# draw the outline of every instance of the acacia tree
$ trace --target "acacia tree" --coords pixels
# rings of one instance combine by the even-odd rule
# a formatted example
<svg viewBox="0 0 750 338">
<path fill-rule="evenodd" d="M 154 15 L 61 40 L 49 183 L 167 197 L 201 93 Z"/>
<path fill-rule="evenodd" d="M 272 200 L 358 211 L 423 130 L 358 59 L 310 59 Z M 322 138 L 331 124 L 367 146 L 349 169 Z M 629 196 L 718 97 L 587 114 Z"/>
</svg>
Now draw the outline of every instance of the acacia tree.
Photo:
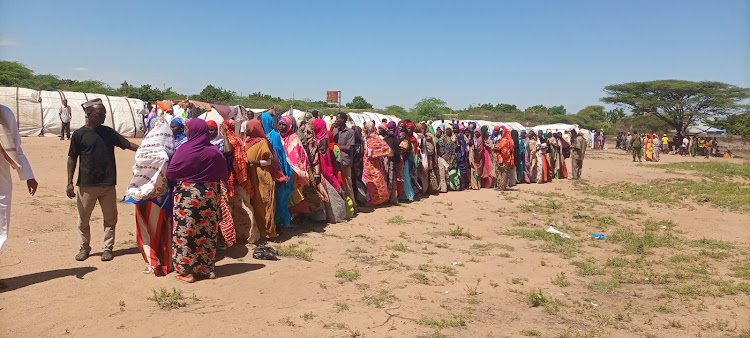
<svg viewBox="0 0 750 338">
<path fill-rule="evenodd" d="M 355 96 L 352 100 L 351 102 L 346 104 L 346 107 L 356 109 L 370 109 L 373 107 L 372 104 L 368 103 L 362 96 Z"/>
<path fill-rule="evenodd" d="M 650 114 L 664 121 L 676 130 L 680 139 L 692 122 L 704 121 L 710 118 L 724 117 L 737 112 L 742 106 L 740 101 L 750 98 L 750 89 L 739 87 L 721 82 L 707 81 L 698 82 L 682 80 L 658 80 L 645 82 L 634 82 L 605 86 L 604 91 L 608 96 L 601 98 L 602 102 L 627 106 L 636 115 Z"/>
<path fill-rule="evenodd" d="M 413 108 L 411 112 L 416 119 L 427 120 L 438 120 L 442 119 L 444 114 L 451 112 L 450 108 L 446 106 L 446 102 L 442 100 L 437 98 L 432 97 L 430 98 L 425 98 L 418 102 Z"/>
</svg>

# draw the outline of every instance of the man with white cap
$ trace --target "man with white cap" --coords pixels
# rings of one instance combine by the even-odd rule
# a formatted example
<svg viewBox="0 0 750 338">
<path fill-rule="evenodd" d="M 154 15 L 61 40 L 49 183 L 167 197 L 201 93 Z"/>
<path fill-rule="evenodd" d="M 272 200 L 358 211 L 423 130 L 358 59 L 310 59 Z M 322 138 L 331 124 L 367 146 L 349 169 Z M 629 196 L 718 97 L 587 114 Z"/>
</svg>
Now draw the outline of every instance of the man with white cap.
<svg viewBox="0 0 750 338">
<path fill-rule="evenodd" d="M 86 125 L 73 133 L 69 150 L 67 165 L 68 183 L 66 190 L 67 197 L 71 199 L 77 196 L 77 207 L 79 216 L 78 225 L 81 249 L 74 259 L 84 261 L 90 255 L 90 228 L 89 223 L 91 214 L 98 200 L 102 210 L 104 227 L 104 247 L 101 257 L 101 261 L 108 261 L 113 259 L 113 247 L 115 240 L 115 228 L 117 221 L 117 193 L 115 189 L 116 179 L 116 167 L 114 151 L 114 146 L 134 151 L 138 149 L 138 145 L 130 142 L 110 127 L 102 125 L 106 117 L 106 110 L 100 99 L 94 99 L 83 104 L 86 120 Z M 77 182 L 78 194 L 76 194 L 73 179 L 77 160 L 80 160 L 79 174 Z"/>
<path fill-rule="evenodd" d="M 34 177 L 31 167 L 21 148 L 21 141 L 17 123 L 14 115 L 10 108 L 0 105 L 0 156 L 0 189 L 0 248 L 1 250 L 8 237 L 10 218 L 12 188 L 11 169 L 17 170 L 20 181 L 26 181 L 29 193 L 33 196 L 37 190 L 38 184 Z M 1 280 L 0 282 L 0 290 L 7 287 Z"/>
</svg>

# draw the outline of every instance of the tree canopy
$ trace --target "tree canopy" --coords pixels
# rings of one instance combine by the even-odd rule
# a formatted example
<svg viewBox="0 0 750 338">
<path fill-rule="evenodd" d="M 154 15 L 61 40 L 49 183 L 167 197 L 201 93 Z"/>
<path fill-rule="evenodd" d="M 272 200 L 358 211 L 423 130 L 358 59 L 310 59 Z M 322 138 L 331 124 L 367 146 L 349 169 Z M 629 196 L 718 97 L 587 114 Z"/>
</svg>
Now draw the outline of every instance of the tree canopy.
<svg viewBox="0 0 750 338">
<path fill-rule="evenodd" d="M 705 121 L 711 118 L 720 118 L 736 112 L 742 107 L 741 101 L 750 98 L 750 89 L 739 87 L 721 82 L 707 81 L 698 82 L 682 80 L 657 80 L 645 82 L 634 82 L 605 86 L 604 91 L 608 96 L 601 98 L 601 102 L 620 105 L 627 107 L 636 115 L 650 114 L 667 123 L 677 131 L 678 136 L 682 136 L 692 122 Z"/>
<path fill-rule="evenodd" d="M 372 104 L 368 103 L 362 96 L 355 96 L 352 100 L 351 102 L 346 104 L 346 107 L 354 109 L 370 109 L 373 107 Z"/>
<path fill-rule="evenodd" d="M 413 108 L 411 112 L 415 120 L 438 120 L 442 119 L 444 114 L 451 112 L 451 108 L 447 107 L 446 102 L 437 98 L 432 97 L 428 98 L 425 98 L 418 102 Z"/>
<path fill-rule="evenodd" d="M 566 108 L 562 105 L 557 105 L 559 106 L 553 106 L 548 108 L 548 110 L 547 110 L 549 115 L 565 115 L 567 112 Z"/>
</svg>

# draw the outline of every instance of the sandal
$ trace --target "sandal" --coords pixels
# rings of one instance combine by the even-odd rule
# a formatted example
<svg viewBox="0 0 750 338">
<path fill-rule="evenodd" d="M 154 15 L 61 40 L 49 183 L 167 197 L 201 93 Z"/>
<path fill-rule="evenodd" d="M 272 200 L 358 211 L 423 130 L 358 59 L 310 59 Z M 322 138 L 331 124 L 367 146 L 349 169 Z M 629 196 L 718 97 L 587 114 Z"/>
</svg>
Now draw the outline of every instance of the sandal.
<svg viewBox="0 0 750 338">
<path fill-rule="evenodd" d="M 143 271 L 144 274 L 154 274 L 154 268 L 150 266 L 147 266 Z"/>
</svg>

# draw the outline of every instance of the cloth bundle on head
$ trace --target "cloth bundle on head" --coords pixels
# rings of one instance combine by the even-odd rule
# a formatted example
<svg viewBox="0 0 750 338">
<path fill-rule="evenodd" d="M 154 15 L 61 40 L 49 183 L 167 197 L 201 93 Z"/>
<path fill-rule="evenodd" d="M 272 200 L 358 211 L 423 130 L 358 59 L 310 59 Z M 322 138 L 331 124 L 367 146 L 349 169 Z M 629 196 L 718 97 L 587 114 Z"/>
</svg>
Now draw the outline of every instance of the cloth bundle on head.
<svg viewBox="0 0 750 338">
<path fill-rule="evenodd" d="M 178 181 L 194 183 L 203 183 L 219 181 L 227 177 L 227 166 L 222 153 L 214 146 L 210 143 L 209 136 L 208 126 L 204 120 L 200 119 L 193 119 L 188 122 L 187 126 L 190 135 L 187 141 L 180 147 L 176 150 L 167 170 L 167 178 L 173 181 Z"/>
<path fill-rule="evenodd" d="M 139 204 L 151 201 L 161 206 L 170 202 L 168 196 L 168 184 L 166 174 L 170 157 L 175 153 L 174 138 L 169 125 L 163 117 L 156 117 L 152 122 L 152 129 L 143 139 L 135 155 L 135 163 L 133 167 L 133 177 L 127 187 L 123 202 Z"/>
</svg>

